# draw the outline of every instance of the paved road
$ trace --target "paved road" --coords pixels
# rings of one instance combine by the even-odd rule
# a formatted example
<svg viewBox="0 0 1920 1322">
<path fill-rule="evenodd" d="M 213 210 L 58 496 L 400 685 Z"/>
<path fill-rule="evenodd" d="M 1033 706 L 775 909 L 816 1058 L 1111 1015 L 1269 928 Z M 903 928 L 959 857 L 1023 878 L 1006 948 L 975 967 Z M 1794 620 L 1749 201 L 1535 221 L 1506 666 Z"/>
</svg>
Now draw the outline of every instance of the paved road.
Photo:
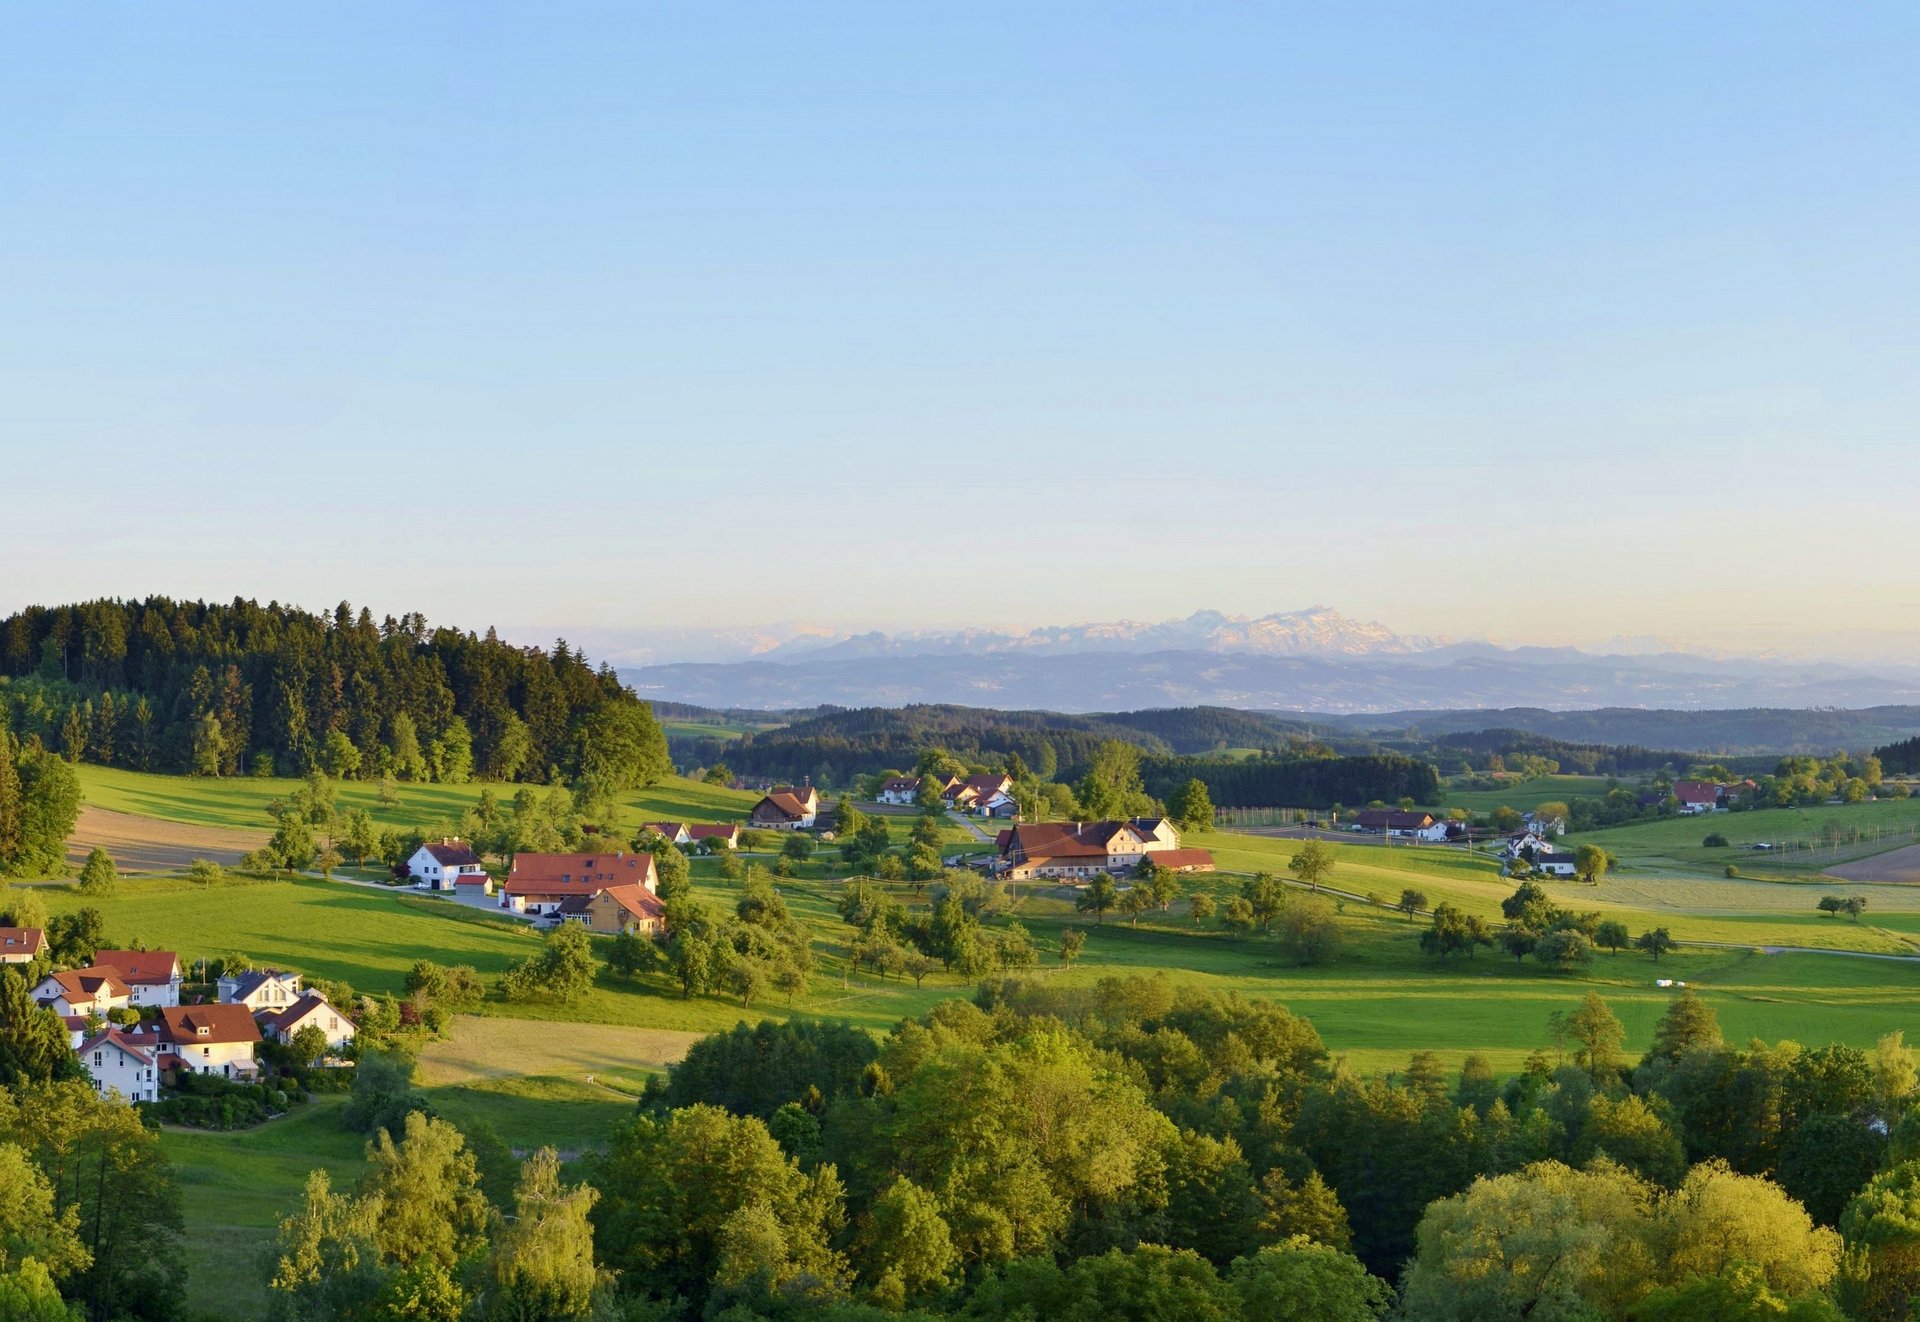
<svg viewBox="0 0 1920 1322">
<path fill-rule="evenodd" d="M 961 826 L 969 832 L 977 842 L 990 845 L 994 844 L 996 837 L 988 834 L 973 821 L 963 814 L 948 811 L 946 815 L 954 823 Z"/>
<path fill-rule="evenodd" d="M 1752 950 L 1769 955 L 1788 953 L 1826 955 L 1897 962 L 1920 962 L 1920 955 L 1902 955 L 1818 947 L 1782 946 L 1757 946 L 1750 944 L 1695 940 L 1677 940 L 1675 945 L 1738 950 Z"/>
</svg>

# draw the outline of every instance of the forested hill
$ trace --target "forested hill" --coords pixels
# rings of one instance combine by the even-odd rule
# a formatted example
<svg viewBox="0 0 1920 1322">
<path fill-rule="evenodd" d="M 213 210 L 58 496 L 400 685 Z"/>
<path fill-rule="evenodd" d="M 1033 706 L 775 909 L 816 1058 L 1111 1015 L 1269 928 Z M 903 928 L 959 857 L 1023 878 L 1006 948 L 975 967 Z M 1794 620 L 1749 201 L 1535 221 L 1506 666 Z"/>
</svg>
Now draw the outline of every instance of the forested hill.
<svg viewBox="0 0 1920 1322">
<path fill-rule="evenodd" d="M 664 739 L 651 713 L 604 665 L 597 669 L 561 641 L 550 650 L 510 645 L 494 635 L 430 626 L 419 613 L 375 620 L 344 602 L 327 615 L 244 599 L 216 605 L 151 597 L 143 601 L 103 600 L 53 608 L 31 607 L 0 621 L 0 722 L 70 759 L 143 769 L 217 775 L 272 772 L 295 776 L 320 767 L 337 775 L 393 774 L 402 779 L 564 779 L 612 790 L 654 780 L 670 771 Z"/>
<path fill-rule="evenodd" d="M 843 784 L 859 775 L 912 766 L 925 749 L 939 746 L 966 762 L 999 762 L 1012 753 L 1043 777 L 1086 765 L 1099 743 L 1113 738 L 1133 744 L 1149 755 L 1200 754 L 1234 748 L 1274 748 L 1316 727 L 1261 714 L 1206 707 L 1085 715 L 1040 711 L 1012 711 L 944 705 L 916 705 L 904 707 L 833 710 L 774 730 L 751 733 L 730 744 L 716 739 L 674 739 L 674 756 L 682 765 L 706 765 L 723 760 L 735 772 L 787 780 L 808 776 L 823 784 Z"/>
</svg>

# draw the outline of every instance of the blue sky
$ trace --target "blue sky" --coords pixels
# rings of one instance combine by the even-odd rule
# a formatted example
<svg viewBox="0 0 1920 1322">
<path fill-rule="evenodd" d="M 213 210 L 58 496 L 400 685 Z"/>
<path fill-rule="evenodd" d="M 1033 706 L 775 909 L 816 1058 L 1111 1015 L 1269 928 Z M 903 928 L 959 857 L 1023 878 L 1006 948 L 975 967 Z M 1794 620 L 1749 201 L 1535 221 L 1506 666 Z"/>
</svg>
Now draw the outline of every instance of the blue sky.
<svg viewBox="0 0 1920 1322">
<path fill-rule="evenodd" d="M 1920 479 L 1911 441 L 1920 406 L 1920 138 L 1920 11 L 1908 6 L 377 5 L 13 8 L 0 39 L 0 608 L 94 594 L 248 595 L 574 632 L 802 620 L 860 626 L 1014 624 L 1330 605 L 1410 631 L 1553 641 L 1646 633 L 1738 646 L 1869 648 L 1920 632 L 1910 530 Z"/>
</svg>

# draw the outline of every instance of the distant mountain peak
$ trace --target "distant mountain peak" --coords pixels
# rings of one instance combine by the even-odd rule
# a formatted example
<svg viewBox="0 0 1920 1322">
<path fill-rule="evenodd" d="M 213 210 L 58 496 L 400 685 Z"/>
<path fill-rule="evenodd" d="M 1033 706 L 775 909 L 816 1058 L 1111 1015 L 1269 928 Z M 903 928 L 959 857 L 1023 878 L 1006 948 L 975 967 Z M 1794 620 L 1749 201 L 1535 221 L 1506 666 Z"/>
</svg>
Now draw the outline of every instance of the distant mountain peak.
<svg viewBox="0 0 1920 1322">
<path fill-rule="evenodd" d="M 767 660 L 782 660 L 802 655 L 848 659 L 885 656 L 1018 653 L 1032 655 L 1096 652 L 1196 651 L 1267 656 L 1348 657 L 1382 654 L 1402 655 L 1431 650 L 1446 640 L 1400 635 L 1378 623 L 1355 621 L 1329 606 L 1317 605 L 1305 609 L 1251 617 L 1200 608 L 1183 619 L 1153 623 L 1127 619 L 1038 627 L 1015 633 L 973 629 L 887 635 L 878 632 L 844 637 L 830 644 L 815 635 L 760 654 Z"/>
</svg>

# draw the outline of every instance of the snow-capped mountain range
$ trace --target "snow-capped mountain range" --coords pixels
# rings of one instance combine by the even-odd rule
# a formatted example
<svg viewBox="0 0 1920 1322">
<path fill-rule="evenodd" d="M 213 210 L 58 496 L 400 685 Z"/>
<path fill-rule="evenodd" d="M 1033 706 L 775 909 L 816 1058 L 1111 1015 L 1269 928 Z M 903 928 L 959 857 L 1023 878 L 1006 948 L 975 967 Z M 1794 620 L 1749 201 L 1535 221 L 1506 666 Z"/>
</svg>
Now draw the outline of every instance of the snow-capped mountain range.
<svg viewBox="0 0 1920 1322">
<path fill-rule="evenodd" d="M 682 637 L 678 657 L 666 648 L 602 647 L 643 697 L 718 707 L 794 708 L 825 704 L 856 706 L 930 702 L 1085 711 L 1205 704 L 1254 709 L 1344 713 L 1527 705 L 1560 710 L 1605 706 L 1700 708 L 1856 706 L 1920 701 L 1920 671 L 1909 664 L 1848 665 L 1829 661 L 1689 652 L 1659 638 L 1620 636 L 1598 645 L 1543 647 L 1406 635 L 1318 606 L 1250 618 L 1208 611 L 1161 623 L 1117 621 L 1007 631 L 971 630 L 849 634 L 787 625 L 754 632 L 750 639 L 708 640 L 697 651 Z"/>
</svg>

